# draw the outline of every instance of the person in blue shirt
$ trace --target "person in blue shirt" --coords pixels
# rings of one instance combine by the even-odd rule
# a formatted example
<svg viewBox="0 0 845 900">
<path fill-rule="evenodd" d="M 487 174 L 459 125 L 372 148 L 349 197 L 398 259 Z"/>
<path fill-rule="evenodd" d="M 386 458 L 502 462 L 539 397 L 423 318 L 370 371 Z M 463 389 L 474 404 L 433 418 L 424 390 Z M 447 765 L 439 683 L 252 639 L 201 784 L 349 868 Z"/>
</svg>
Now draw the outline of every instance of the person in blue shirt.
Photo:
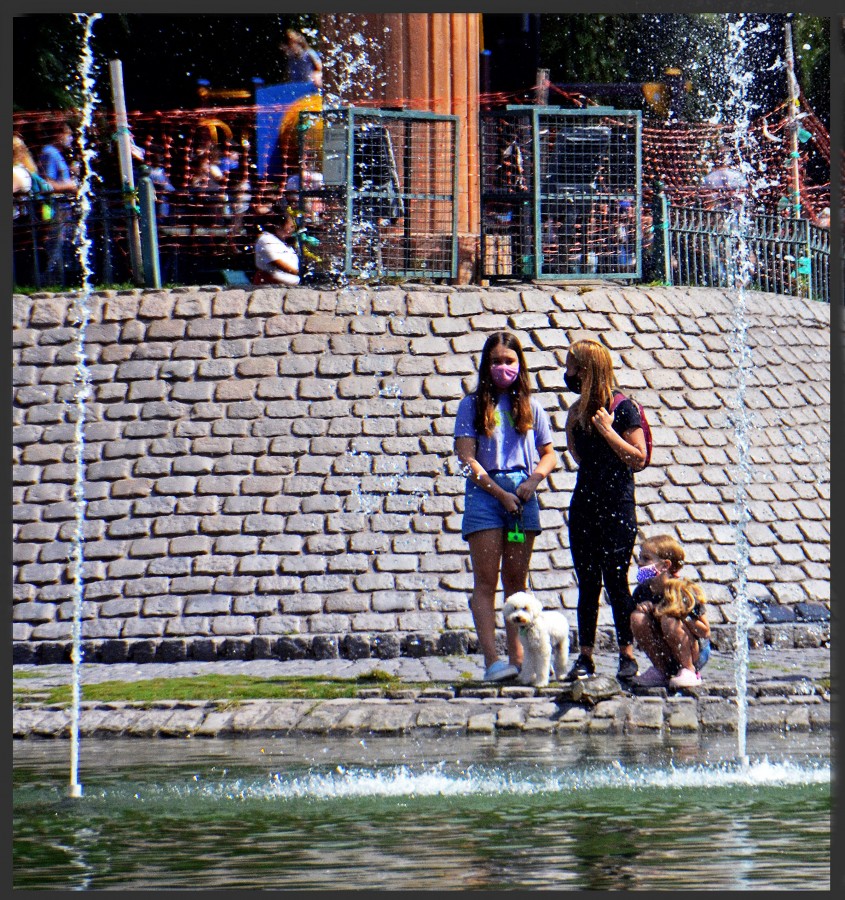
<svg viewBox="0 0 845 900">
<path fill-rule="evenodd" d="M 311 48 L 306 39 L 299 31 L 288 29 L 280 46 L 286 57 L 287 63 L 287 80 L 291 82 L 309 82 L 319 90 L 322 86 L 322 63 L 318 54 Z"/>
<path fill-rule="evenodd" d="M 517 676 L 523 658 L 517 627 L 505 623 L 508 661 L 499 658 L 495 638 L 495 597 L 500 576 L 505 597 L 525 589 L 534 542 L 541 529 L 536 489 L 557 465 L 548 415 L 531 393 L 529 374 L 519 339 L 510 332 L 498 331 L 490 335 L 482 348 L 477 389 L 460 401 L 455 423 L 455 450 L 467 477 L 461 536 L 468 542 L 473 576 L 473 587 L 470 606 L 485 666 L 485 681 L 499 681 Z"/>
<path fill-rule="evenodd" d="M 48 284 L 65 286 L 65 270 L 70 267 L 69 252 L 71 248 L 71 205 L 68 195 L 77 193 L 78 185 L 65 156 L 70 150 L 73 144 L 73 132 L 69 124 L 61 123 L 56 141 L 47 144 L 42 148 L 39 159 L 41 174 L 49 183 L 52 194 L 52 201 L 49 207 L 51 213 L 50 224 L 45 247 L 47 258 L 46 276 Z"/>
<path fill-rule="evenodd" d="M 61 123 L 55 142 L 47 144 L 42 148 L 39 161 L 41 173 L 51 184 L 54 191 L 59 192 L 76 191 L 77 183 L 71 172 L 65 154 L 69 152 L 73 144 L 73 132 L 69 124 Z"/>
</svg>

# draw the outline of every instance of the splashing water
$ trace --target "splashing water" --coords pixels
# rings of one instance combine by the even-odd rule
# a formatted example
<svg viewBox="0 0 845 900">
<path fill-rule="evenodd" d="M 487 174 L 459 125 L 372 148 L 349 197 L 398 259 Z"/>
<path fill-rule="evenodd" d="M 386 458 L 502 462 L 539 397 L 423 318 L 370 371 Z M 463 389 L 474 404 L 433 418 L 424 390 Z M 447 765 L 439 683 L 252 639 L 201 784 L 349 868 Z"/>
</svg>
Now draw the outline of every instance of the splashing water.
<svg viewBox="0 0 845 900">
<path fill-rule="evenodd" d="M 335 14 L 337 33 L 343 39 L 331 42 L 323 38 L 321 48 L 325 71 L 331 72 L 330 82 L 324 85 L 323 109 L 371 105 L 389 83 L 386 73 L 380 70 L 376 61 L 381 55 L 379 47 L 375 47 L 371 38 L 360 32 L 368 27 L 368 21 L 357 16 Z M 355 247 L 366 247 L 368 252 L 357 254 L 359 267 L 357 278 L 364 281 L 376 280 L 384 275 L 379 244 L 381 237 L 378 227 L 369 220 L 356 217 L 351 226 L 351 239 Z M 349 279 L 346 273 L 345 250 L 333 251 L 327 246 L 324 250 L 328 261 L 328 275 L 340 286 L 348 285 Z M 303 30 L 313 39 L 318 36 L 314 30 Z"/>
<path fill-rule="evenodd" d="M 78 780 L 79 748 L 80 667 L 82 661 L 81 638 L 81 624 L 84 593 L 83 573 L 84 553 L 84 532 L 86 505 L 84 490 L 86 472 L 85 463 L 85 427 L 86 405 L 91 389 L 90 375 L 85 356 L 86 333 L 90 318 L 90 288 L 91 268 L 89 260 L 91 245 L 87 232 L 87 220 L 90 209 L 91 162 L 97 153 L 86 140 L 92 122 L 93 112 L 98 100 L 94 90 L 93 61 L 91 38 L 94 24 L 102 15 L 96 12 L 90 15 L 76 14 L 77 20 L 84 26 L 83 47 L 80 60 L 79 73 L 84 98 L 79 136 L 83 162 L 83 175 L 78 195 L 81 213 L 76 229 L 76 245 L 82 273 L 82 284 L 74 305 L 73 313 L 77 326 L 75 354 L 75 476 L 73 488 L 75 507 L 75 525 L 70 554 L 70 566 L 73 589 L 73 607 L 71 660 L 72 664 L 71 751 L 69 795 L 76 798 L 82 796 L 82 786 Z"/>
<path fill-rule="evenodd" d="M 661 768 L 627 766 L 617 763 L 574 771 L 569 768 L 552 770 L 471 765 L 461 768 L 442 763 L 421 766 L 395 765 L 376 767 L 338 765 L 331 769 L 311 769 L 302 773 L 273 773 L 257 778 L 209 778 L 199 775 L 177 783 L 109 786 L 98 795 L 103 800 L 129 791 L 140 802 L 176 797 L 182 800 L 201 798 L 218 800 L 325 801 L 372 798 L 470 797 L 554 795 L 568 796 L 599 790 L 656 789 L 670 791 L 687 789 L 726 788 L 737 786 L 776 787 L 831 784 L 830 763 L 799 764 L 791 761 L 773 761 L 763 758 L 750 763 L 710 765 L 702 764 Z"/>
<path fill-rule="evenodd" d="M 733 325 L 730 343 L 736 366 L 736 390 L 734 425 L 737 454 L 735 485 L 735 532 L 736 666 L 735 673 L 738 711 L 737 732 L 739 758 L 746 767 L 748 644 L 748 633 L 753 617 L 748 595 L 749 544 L 746 531 L 750 518 L 748 503 L 748 489 L 752 479 L 750 448 L 751 417 L 745 400 L 752 359 L 748 338 L 746 287 L 751 281 L 752 262 L 748 239 L 751 218 L 749 191 L 737 192 L 731 213 L 730 230 L 733 246 L 729 258 L 729 282 L 735 294 Z M 728 95 L 722 109 L 734 126 L 728 137 L 735 158 L 753 193 L 755 189 L 749 157 L 753 156 L 750 127 L 753 103 L 747 98 L 754 71 L 752 36 L 760 30 L 747 31 L 745 15 L 728 22 L 729 51 L 725 60 L 727 67 Z"/>
<path fill-rule="evenodd" d="M 338 33 L 346 36 L 344 43 L 332 43 L 323 47 L 324 67 L 332 73 L 332 84 L 325 90 L 324 99 L 325 107 L 338 107 L 372 100 L 377 88 L 383 89 L 387 85 L 388 80 L 385 73 L 379 71 L 376 64 L 367 51 L 369 41 L 357 28 L 367 28 L 368 23 L 366 19 L 358 22 L 348 15 L 337 15 Z"/>
</svg>

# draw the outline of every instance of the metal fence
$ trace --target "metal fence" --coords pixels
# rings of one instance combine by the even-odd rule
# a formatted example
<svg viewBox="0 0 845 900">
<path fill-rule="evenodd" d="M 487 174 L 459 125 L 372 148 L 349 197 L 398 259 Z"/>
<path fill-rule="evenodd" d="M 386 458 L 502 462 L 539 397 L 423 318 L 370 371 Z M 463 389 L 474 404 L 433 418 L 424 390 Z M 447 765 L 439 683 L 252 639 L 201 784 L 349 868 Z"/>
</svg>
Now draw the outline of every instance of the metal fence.
<svg viewBox="0 0 845 900">
<path fill-rule="evenodd" d="M 556 107 L 512 106 L 500 111 L 485 111 L 481 115 L 481 269 L 484 278 L 558 279 L 594 277 L 634 280 L 641 276 L 642 237 L 641 214 L 642 180 L 641 113 L 601 107 L 579 110 L 562 110 Z"/>
<path fill-rule="evenodd" d="M 45 193 L 35 196 L 30 195 L 13 199 L 12 235 L 13 239 L 13 283 L 39 288 L 68 288 L 80 286 L 82 276 L 77 230 L 81 215 L 81 207 L 73 196 Z M 93 198 L 87 218 L 87 236 L 91 243 L 88 258 L 96 284 L 112 284 L 131 281 L 128 238 L 128 215 L 122 192 L 102 192 Z"/>
<path fill-rule="evenodd" d="M 830 231 L 803 220 L 758 214 L 750 218 L 747 227 L 740 233 L 736 211 L 677 207 L 666 203 L 669 260 L 665 268 L 666 281 L 670 284 L 736 288 L 743 281 L 748 288 L 785 295 L 830 302 Z"/>
<path fill-rule="evenodd" d="M 310 248 L 308 267 L 318 274 L 332 276 L 430 278 L 455 278 L 457 274 L 457 152 L 459 137 L 459 117 L 412 111 L 371 110 L 346 107 L 300 113 L 300 177 L 303 223 L 310 237 L 320 242 Z"/>
<path fill-rule="evenodd" d="M 348 276 L 453 279 L 457 276 L 457 177 L 458 117 L 410 111 L 388 111 L 342 108 L 304 114 L 300 126 L 299 185 L 291 191 L 287 168 L 282 178 L 257 177 L 253 141 L 245 134 L 236 170 L 204 185 L 188 142 L 168 150 L 163 188 L 157 184 L 156 224 L 161 283 L 217 283 L 231 276 L 247 277 L 255 269 L 252 246 L 269 213 L 282 201 L 296 214 L 300 228 L 299 247 L 303 280 Z M 75 237 L 81 211 L 74 197 L 15 198 L 13 219 L 14 281 L 21 286 L 78 288 L 81 276 Z M 121 181 L 114 171 L 97 183 L 86 225 L 91 244 L 92 281 L 96 284 L 119 284 L 133 281 L 129 247 L 129 221 L 133 215 L 121 190 L 106 190 L 103 185 Z M 232 150 L 226 142 L 223 157 Z"/>
<path fill-rule="evenodd" d="M 157 219 L 156 224 L 160 277 L 163 284 L 219 283 L 226 270 L 248 271 L 254 269 L 253 252 L 256 216 L 234 192 L 205 193 L 194 190 L 176 190 L 156 196 Z M 68 195 L 48 195 L 16 199 L 13 203 L 13 282 L 18 285 L 40 288 L 78 288 L 82 282 L 77 228 L 81 215 L 80 205 Z M 98 190 L 93 197 L 84 229 L 90 244 L 88 260 L 94 285 L 128 284 L 133 281 L 130 245 L 130 220 L 140 214 L 127 207 L 126 198 L 121 191 Z"/>
</svg>

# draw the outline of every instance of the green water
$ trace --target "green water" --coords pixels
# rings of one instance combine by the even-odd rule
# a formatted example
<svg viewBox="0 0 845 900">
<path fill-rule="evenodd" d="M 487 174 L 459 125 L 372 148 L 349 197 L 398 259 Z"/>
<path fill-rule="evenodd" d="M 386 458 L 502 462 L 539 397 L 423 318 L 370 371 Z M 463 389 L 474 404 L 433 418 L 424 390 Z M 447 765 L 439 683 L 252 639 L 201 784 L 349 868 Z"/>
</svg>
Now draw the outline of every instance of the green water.
<svg viewBox="0 0 845 900">
<path fill-rule="evenodd" d="M 82 746 L 80 773 L 84 797 L 67 799 L 68 766 L 66 742 L 16 742 L 14 763 L 13 882 L 15 889 L 211 889 L 517 889 L 830 889 L 830 784 L 829 743 L 806 735 L 794 740 L 770 736 L 758 746 L 749 741 L 750 767 L 738 766 L 731 741 L 692 739 L 676 742 L 603 736 L 598 740 L 584 736 L 490 737 L 172 741 L 89 741 Z"/>
</svg>

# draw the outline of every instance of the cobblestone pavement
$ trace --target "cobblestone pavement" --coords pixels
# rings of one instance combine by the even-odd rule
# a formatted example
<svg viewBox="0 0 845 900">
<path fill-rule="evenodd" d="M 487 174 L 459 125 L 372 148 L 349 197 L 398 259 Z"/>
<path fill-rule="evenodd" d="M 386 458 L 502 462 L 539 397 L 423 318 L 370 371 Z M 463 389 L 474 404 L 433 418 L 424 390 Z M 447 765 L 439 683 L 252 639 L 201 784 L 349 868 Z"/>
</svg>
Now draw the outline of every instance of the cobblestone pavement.
<svg viewBox="0 0 845 900">
<path fill-rule="evenodd" d="M 348 660 L 341 659 L 280 661 L 270 660 L 129 664 L 83 664 L 81 671 L 82 699 L 80 734 L 87 736 L 223 736 L 229 734 L 360 732 L 401 733 L 419 729 L 477 732 L 580 731 L 620 733 L 641 730 L 734 731 L 737 723 L 736 666 L 733 654 L 713 653 L 699 688 L 674 693 L 661 688 L 635 694 L 623 691 L 594 702 L 554 702 L 562 690 L 556 683 L 540 690 L 511 683 L 491 685 L 480 682 L 481 660 L 479 656 L 460 656 Z M 397 676 L 408 689 L 371 688 L 355 699 L 317 700 L 247 700 L 234 704 L 221 701 L 162 701 L 151 704 L 85 701 L 85 685 L 110 681 L 133 681 L 153 678 L 216 675 L 359 677 L 377 671 Z M 830 648 L 778 649 L 766 647 L 749 651 L 747 675 L 748 729 L 763 731 L 825 731 L 830 729 Z M 71 682 L 70 665 L 15 666 L 14 738 L 60 738 L 69 736 L 69 710 L 44 703 L 43 690 Z M 615 676 L 615 654 L 597 654 L 597 675 Z"/>
</svg>

